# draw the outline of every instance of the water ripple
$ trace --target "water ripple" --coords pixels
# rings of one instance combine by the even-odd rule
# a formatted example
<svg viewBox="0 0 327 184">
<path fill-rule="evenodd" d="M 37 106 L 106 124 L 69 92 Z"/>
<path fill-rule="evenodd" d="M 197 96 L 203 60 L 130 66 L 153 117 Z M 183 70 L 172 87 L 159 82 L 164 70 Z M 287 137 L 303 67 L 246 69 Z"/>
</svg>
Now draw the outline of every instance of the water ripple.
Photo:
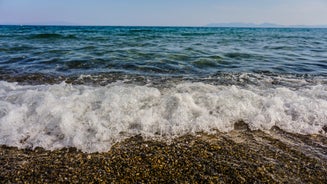
<svg viewBox="0 0 327 184">
<path fill-rule="evenodd" d="M 263 71 L 279 73 L 311 74 L 320 75 L 326 74 L 327 40 L 327 29 L 259 29 L 237 28 L 187 28 L 165 27 L 66 27 L 44 26 L 0 26 L 0 69 L 4 70 L 15 71 L 61 75 L 65 75 L 77 72 L 88 73 L 120 71 L 130 73 L 149 75 L 191 75 L 196 76 L 204 74 L 209 75 L 219 72 L 250 72 Z"/>
</svg>

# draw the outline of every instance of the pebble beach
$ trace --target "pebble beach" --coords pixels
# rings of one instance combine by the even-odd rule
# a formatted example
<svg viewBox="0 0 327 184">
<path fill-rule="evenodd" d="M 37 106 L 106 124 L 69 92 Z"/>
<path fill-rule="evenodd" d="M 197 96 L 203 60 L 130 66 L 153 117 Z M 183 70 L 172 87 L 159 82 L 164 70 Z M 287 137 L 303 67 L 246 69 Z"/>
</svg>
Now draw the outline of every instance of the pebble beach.
<svg viewBox="0 0 327 184">
<path fill-rule="evenodd" d="M 277 128 L 266 133 L 261 131 L 249 132 L 245 124 L 238 123 L 238 128 L 230 133 L 221 133 L 211 134 L 199 133 L 192 135 L 186 135 L 175 138 L 168 142 L 147 140 L 141 136 L 135 136 L 114 145 L 110 151 L 101 153 L 84 153 L 73 148 L 50 151 L 39 148 L 33 150 L 27 149 L 19 149 L 1 145 L 0 152 L 0 180 L 4 183 L 110 183 L 285 183 L 325 183 L 327 179 L 327 138 L 319 136 L 306 136 L 289 134 Z"/>
</svg>

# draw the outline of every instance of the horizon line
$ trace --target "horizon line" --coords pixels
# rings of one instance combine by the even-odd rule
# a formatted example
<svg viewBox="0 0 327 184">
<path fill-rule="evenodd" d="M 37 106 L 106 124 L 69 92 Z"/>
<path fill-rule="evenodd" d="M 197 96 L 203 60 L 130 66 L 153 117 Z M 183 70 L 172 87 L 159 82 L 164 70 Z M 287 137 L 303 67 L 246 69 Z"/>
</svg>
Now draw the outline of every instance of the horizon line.
<svg viewBox="0 0 327 184">
<path fill-rule="evenodd" d="M 71 23 L 63 24 L 32 23 L 23 24 L 9 23 L 0 23 L 0 26 L 65 26 L 70 27 L 77 26 L 84 27 L 82 26 L 89 27 L 180 27 L 209 28 L 261 28 L 327 28 L 327 25 L 283 25 L 271 23 L 263 23 L 259 24 L 253 23 L 236 23 L 230 22 L 232 23 L 211 23 L 204 25 L 121 25 L 99 24 L 75 24 Z"/>
</svg>

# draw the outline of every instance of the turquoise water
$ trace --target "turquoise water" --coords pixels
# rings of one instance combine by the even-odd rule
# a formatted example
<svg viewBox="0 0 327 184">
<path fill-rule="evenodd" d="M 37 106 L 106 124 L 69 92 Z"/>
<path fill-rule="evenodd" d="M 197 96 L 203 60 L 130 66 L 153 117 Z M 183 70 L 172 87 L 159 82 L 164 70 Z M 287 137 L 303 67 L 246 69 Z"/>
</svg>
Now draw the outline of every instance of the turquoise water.
<svg viewBox="0 0 327 184">
<path fill-rule="evenodd" d="M 270 131 L 274 126 L 291 133 L 327 136 L 327 29 L 229 28 L 146 27 L 89 27 L 37 26 L 0 26 L 0 144 L 14 146 L 22 148 L 39 146 L 48 149 L 55 149 L 65 147 L 75 147 L 87 152 L 106 151 L 116 142 L 128 137 L 141 134 L 147 137 L 170 137 L 198 132 L 210 133 L 215 130 L 226 132 L 233 131 L 235 122 L 244 121 L 251 130 Z"/>
<path fill-rule="evenodd" d="M 32 26 L 0 26 L 0 73 L 16 75 L 36 73 L 58 75 L 69 75 L 111 73 L 134 74 L 152 76 L 190 76 L 195 77 L 206 76 L 224 72 L 243 73 L 241 72 L 260 73 L 265 72 L 283 74 L 300 74 L 323 75 L 327 74 L 327 29 L 281 29 L 232 28 L 201 28 L 157 27 L 64 27 L 48 26 L 44 27 Z"/>
</svg>

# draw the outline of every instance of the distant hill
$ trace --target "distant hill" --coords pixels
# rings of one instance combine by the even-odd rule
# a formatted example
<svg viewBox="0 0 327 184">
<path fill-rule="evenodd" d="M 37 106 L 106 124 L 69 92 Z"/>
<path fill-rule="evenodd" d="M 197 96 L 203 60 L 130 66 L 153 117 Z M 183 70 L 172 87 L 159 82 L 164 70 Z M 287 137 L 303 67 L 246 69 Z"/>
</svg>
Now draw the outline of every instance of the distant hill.
<svg viewBox="0 0 327 184">
<path fill-rule="evenodd" d="M 260 24 L 250 23 L 209 23 L 211 24 L 207 24 L 206 27 L 233 27 L 256 28 L 327 28 L 327 25 L 286 25 L 282 25 L 271 23 L 264 23 Z"/>
</svg>

